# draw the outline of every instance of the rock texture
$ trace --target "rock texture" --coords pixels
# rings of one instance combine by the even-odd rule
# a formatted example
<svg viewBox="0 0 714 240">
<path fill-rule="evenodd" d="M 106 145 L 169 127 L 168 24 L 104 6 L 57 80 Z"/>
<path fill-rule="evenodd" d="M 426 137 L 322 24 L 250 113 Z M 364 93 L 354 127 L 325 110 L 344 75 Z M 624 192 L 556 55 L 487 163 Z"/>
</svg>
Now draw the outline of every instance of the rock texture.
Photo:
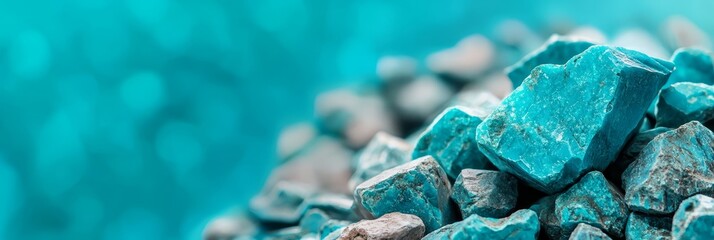
<svg viewBox="0 0 714 240">
<path fill-rule="evenodd" d="M 627 49 L 603 46 L 592 46 L 563 65 L 542 65 L 534 69 L 529 77 L 490 115 L 478 126 L 476 135 L 479 147 L 495 166 L 518 177 L 536 189 L 551 194 L 562 190 L 590 170 L 603 170 L 612 162 L 638 125 L 642 117 L 673 69 L 672 63 L 648 57 L 644 54 Z"/>
<path fill-rule="evenodd" d="M 500 218 L 508 216 L 511 210 L 515 208 L 518 196 L 518 188 L 516 178 L 507 173 L 487 170 L 464 169 L 457 178 L 453 187 L 451 198 L 457 203 L 464 219 L 475 214 L 484 217 Z"/>
<path fill-rule="evenodd" d="M 616 185 L 620 186 L 622 181 L 621 177 L 626 168 L 633 162 L 634 162 L 641 152 L 644 147 L 658 135 L 671 130 L 671 128 L 661 127 L 651 129 L 640 132 L 627 143 L 616 160 L 609 166 L 605 172 L 606 176 Z"/>
<path fill-rule="evenodd" d="M 635 212 L 630 214 L 626 228 L 626 239 L 641 239 L 664 240 L 671 239 L 672 219 L 671 217 L 653 216 Z"/>
<path fill-rule="evenodd" d="M 425 231 L 425 227 L 421 219 L 413 215 L 398 213 L 390 213 L 374 220 L 363 220 L 349 225 L 343 230 L 339 238 L 341 240 L 381 240 L 394 239 L 417 240 L 424 236 Z"/>
<path fill-rule="evenodd" d="M 349 181 L 350 188 L 354 189 L 360 184 L 368 179 L 373 177 L 386 170 L 392 168 L 410 161 L 410 153 L 412 150 L 412 146 L 402 139 L 383 132 L 378 132 L 361 153 L 357 159 L 355 170 Z"/>
<path fill-rule="evenodd" d="M 683 239 L 692 240 L 699 240 L 714 239 L 714 198 L 699 194 L 685 200 L 679 207 L 674 216 L 672 227 L 672 239 L 677 240 Z"/>
<path fill-rule="evenodd" d="M 505 71 L 508 76 L 511 80 L 514 88 L 519 86 L 535 67 L 544 64 L 563 64 L 565 63 L 574 56 L 581 53 L 594 44 L 585 40 L 569 37 L 565 37 L 557 35 L 552 35 L 542 46 L 524 57 L 516 63 L 506 68 Z"/>
<path fill-rule="evenodd" d="M 637 159 L 625 171 L 623 175 L 623 186 L 626 192 L 625 199 L 630 209 L 635 211 L 652 214 L 672 214 L 681 202 L 688 197 L 700 193 L 714 193 L 714 134 L 698 122 L 690 122 L 676 129 L 660 134 L 645 147 Z"/>
<path fill-rule="evenodd" d="M 562 230 L 558 217 L 555 213 L 555 202 L 558 195 L 552 195 L 544 197 L 539 200 L 529 208 L 537 213 L 541 228 L 542 235 L 544 234 L 547 239 L 559 239 L 563 237 Z"/>
<path fill-rule="evenodd" d="M 538 222 L 538 218 L 535 212 L 531 210 L 524 209 L 515 212 L 511 216 L 504 218 L 489 218 L 476 215 L 472 215 L 462 221 L 445 226 L 429 234 L 422 239 L 427 240 L 459 240 L 482 239 L 492 239 L 497 240 L 506 239 L 536 240 L 540 229 Z"/>
<path fill-rule="evenodd" d="M 577 225 L 575 229 L 568 239 L 569 240 L 610 240 L 612 239 L 598 228 L 591 226 L 587 224 L 582 223 Z"/>
<path fill-rule="evenodd" d="M 714 126 L 714 86 L 698 83 L 684 82 L 680 82 L 665 88 L 661 91 L 657 104 L 656 121 L 657 126 L 676 128 L 690 121 L 698 121 L 707 126 Z"/>
</svg>

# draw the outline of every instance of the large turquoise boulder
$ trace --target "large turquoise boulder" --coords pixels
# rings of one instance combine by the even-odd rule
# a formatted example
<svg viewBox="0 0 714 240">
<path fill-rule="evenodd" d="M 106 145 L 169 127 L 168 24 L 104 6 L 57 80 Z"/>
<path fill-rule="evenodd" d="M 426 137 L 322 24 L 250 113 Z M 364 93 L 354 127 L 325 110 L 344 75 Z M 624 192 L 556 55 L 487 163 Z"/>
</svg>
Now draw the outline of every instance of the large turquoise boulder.
<svg viewBox="0 0 714 240">
<path fill-rule="evenodd" d="M 423 133 L 420 137 L 413 151 L 412 158 L 417 158 L 429 155 L 433 156 L 451 178 L 454 179 L 460 174 L 461 170 L 468 168 L 477 169 L 482 169 L 487 168 L 490 164 L 489 160 L 480 152 L 476 143 L 476 127 L 481 123 L 484 116 L 469 108 L 457 106 L 449 108 L 439 115 L 434 121 Z"/>
<path fill-rule="evenodd" d="M 522 209 L 505 218 L 489 218 L 476 215 L 472 215 L 462 221 L 445 226 L 425 236 L 422 240 L 460 240 L 483 239 L 503 240 L 507 239 L 522 240 L 533 240 L 537 239 L 540 228 L 537 215 L 534 211 L 526 209 Z"/>
<path fill-rule="evenodd" d="M 643 239 L 660 240 L 667 240 L 671 239 L 672 217 L 662 216 L 655 216 L 634 212 L 629 216 L 625 231 L 626 239 L 631 240 Z"/>
<path fill-rule="evenodd" d="M 625 199 L 630 209 L 643 213 L 654 214 L 671 214 L 684 199 L 699 193 L 709 193 L 714 192 L 714 133 L 698 122 L 694 121 L 683 125 L 676 129 L 661 134 L 654 138 L 643 150 L 638 157 L 623 173 L 623 187 L 626 193 Z"/>
<path fill-rule="evenodd" d="M 569 240 L 611 240 L 611 238 L 600 229 L 589 225 L 584 223 L 579 223 L 568 239 Z"/>
<path fill-rule="evenodd" d="M 658 135 L 671 130 L 671 128 L 661 127 L 651 129 L 640 132 L 627 143 L 616 160 L 610 165 L 604 173 L 612 182 L 618 186 L 621 186 L 622 180 L 621 178 L 622 174 L 629 165 L 636 160 L 643 148 Z"/>
<path fill-rule="evenodd" d="M 426 227 L 426 232 L 430 232 L 453 221 L 450 199 L 451 186 L 446 174 L 432 156 L 426 156 L 385 171 L 357 186 L 355 190 L 355 204 L 366 213 L 370 219 L 377 218 L 389 213 L 396 212 L 415 215 L 421 219 Z"/>
<path fill-rule="evenodd" d="M 479 147 L 495 166 L 520 178 L 534 188 L 550 194 L 558 192 L 575 182 L 579 177 L 591 170 L 604 170 L 617 156 L 623 146 L 637 128 L 649 105 L 673 70 L 673 63 L 655 59 L 636 51 L 606 46 L 592 46 L 563 65 L 542 65 L 534 69 L 529 77 L 503 101 L 501 105 L 478 126 L 476 134 Z"/>
<path fill-rule="evenodd" d="M 560 225 L 563 230 L 563 235 L 568 236 L 576 228 L 578 224 L 584 223 L 600 229 L 608 234 L 617 238 L 622 238 L 624 235 L 624 230 L 629 212 L 622 195 L 617 188 L 607 181 L 603 174 L 597 171 L 593 171 L 583 176 L 581 180 L 566 191 L 558 196 L 555 203 L 555 212 L 560 222 Z"/>
<path fill-rule="evenodd" d="M 672 240 L 709 240 L 714 239 L 714 198 L 699 194 L 689 198 L 682 202 L 675 214 L 672 225 Z"/>
<path fill-rule="evenodd" d="M 555 202 L 558 196 L 559 195 L 550 195 L 552 196 L 547 196 L 540 199 L 529 208 L 537 213 L 541 228 L 541 235 L 544 235 L 546 239 L 560 239 L 563 237 L 562 230 L 558 217 L 555 213 Z"/>
<path fill-rule="evenodd" d="M 671 85 L 680 82 L 686 82 L 701 83 L 709 85 L 714 85 L 714 65 L 712 59 L 712 54 L 711 52 L 695 48 L 680 48 L 673 55 L 671 61 L 675 64 L 676 68 L 675 69 L 663 88 L 669 87 Z M 651 105 L 648 111 L 648 115 L 655 116 L 655 108 L 656 100 Z"/>
<path fill-rule="evenodd" d="M 505 71 L 513 84 L 514 88 L 518 87 L 531 72 L 536 67 L 543 64 L 563 64 L 565 63 L 574 56 L 584 51 L 588 48 L 594 45 L 594 43 L 576 38 L 553 35 L 539 48 L 533 51 L 514 64 L 506 68 Z"/>
<path fill-rule="evenodd" d="M 518 192 L 517 179 L 509 174 L 502 172 L 488 170 L 464 169 L 457 178 L 452 189 L 452 193 L 451 197 L 459 207 L 464 219 L 474 214 L 485 217 L 499 218 L 505 217 L 514 209 L 518 199 Z"/>
<path fill-rule="evenodd" d="M 657 103 L 656 122 L 657 126 L 676 128 L 690 121 L 698 121 L 702 123 L 706 126 L 714 125 L 714 86 L 700 83 L 680 82 L 662 89 Z"/>
</svg>

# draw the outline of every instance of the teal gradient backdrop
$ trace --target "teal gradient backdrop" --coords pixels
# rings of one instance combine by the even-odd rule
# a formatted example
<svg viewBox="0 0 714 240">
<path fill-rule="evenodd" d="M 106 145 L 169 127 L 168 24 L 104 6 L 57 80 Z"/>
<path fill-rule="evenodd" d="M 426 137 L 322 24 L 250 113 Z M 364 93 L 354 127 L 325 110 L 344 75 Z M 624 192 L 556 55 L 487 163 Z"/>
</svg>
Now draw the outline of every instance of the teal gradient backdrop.
<svg viewBox="0 0 714 240">
<path fill-rule="evenodd" d="M 399 1 L 257 0 L 253 1 L 143 0 L 110 1 L 106 0 L 16 1 L 0 0 L 0 239 L 199 239 L 202 227 L 210 218 L 229 209 L 244 206 L 276 165 L 275 142 L 280 129 L 292 122 L 312 119 L 313 99 L 319 92 L 353 82 L 371 80 L 378 57 L 388 54 L 408 55 L 421 59 L 429 53 L 452 45 L 464 36 L 476 33 L 492 36 L 503 19 L 518 19 L 544 36 L 564 25 L 591 25 L 610 35 L 625 27 L 638 26 L 655 32 L 668 16 L 683 15 L 710 34 L 714 32 L 713 1 L 513 1 Z"/>
</svg>

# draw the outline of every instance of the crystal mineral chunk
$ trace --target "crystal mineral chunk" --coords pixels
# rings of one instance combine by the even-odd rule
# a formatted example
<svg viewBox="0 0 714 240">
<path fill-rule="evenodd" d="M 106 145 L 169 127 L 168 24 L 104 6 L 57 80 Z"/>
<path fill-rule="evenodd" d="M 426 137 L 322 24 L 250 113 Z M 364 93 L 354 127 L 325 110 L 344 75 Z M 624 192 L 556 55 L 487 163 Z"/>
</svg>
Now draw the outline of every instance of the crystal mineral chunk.
<svg viewBox="0 0 714 240">
<path fill-rule="evenodd" d="M 714 65 L 711 52 L 706 51 L 694 48 L 683 48 L 678 50 L 674 53 L 671 61 L 676 65 L 676 68 L 667 82 L 665 86 L 666 87 L 678 82 L 685 82 L 702 83 L 710 85 L 714 85 Z"/>
<path fill-rule="evenodd" d="M 622 193 L 606 180 L 603 174 L 596 171 L 587 174 L 577 183 L 557 197 L 555 205 L 555 211 L 563 230 L 564 235 L 568 235 L 576 228 L 578 224 L 583 223 L 599 228 L 610 235 L 619 238 L 624 237 L 623 233 L 629 212 L 623 198 Z"/>
<path fill-rule="evenodd" d="M 681 82 L 662 89 L 657 104 L 656 121 L 656 125 L 665 127 L 674 128 L 678 127 L 688 122 L 696 120 L 708 126 L 714 125 L 714 86 L 699 83 Z"/>
<path fill-rule="evenodd" d="M 380 217 L 391 212 L 398 212 L 415 215 L 423 220 L 428 233 L 452 221 L 452 211 L 449 199 L 451 186 L 446 174 L 431 156 L 426 156 L 388 170 L 366 181 L 358 186 L 355 191 L 355 203 L 368 214 L 368 218 Z"/>
<path fill-rule="evenodd" d="M 574 56 L 584 51 L 588 48 L 594 45 L 593 43 L 575 38 L 553 35 L 539 48 L 524 57 L 516 63 L 506 68 L 505 71 L 508 76 L 511 80 L 514 88 L 519 86 L 535 67 L 544 64 L 563 64 L 565 63 Z"/>
<path fill-rule="evenodd" d="M 674 215 L 672 226 L 672 239 L 675 240 L 685 239 L 690 240 L 701 240 L 714 239 L 714 199 L 704 195 L 698 194 L 683 201 Z"/>
<path fill-rule="evenodd" d="M 694 121 L 683 125 L 676 129 L 660 134 L 645 147 L 638 157 L 625 171 L 623 175 L 623 186 L 626 192 L 625 199 L 630 209 L 635 211 L 652 214 L 672 214 L 681 202 L 688 197 L 700 193 L 707 193 L 714 192 L 714 134 L 698 122 Z"/>
<path fill-rule="evenodd" d="M 351 224 L 344 229 L 339 239 L 394 239 L 417 240 L 424 236 L 425 231 L 425 227 L 421 219 L 413 215 L 400 213 L 396 212 L 387 214 L 379 218 L 372 220 L 364 220 Z"/>
<path fill-rule="evenodd" d="M 631 213 L 626 226 L 626 239 L 642 239 L 663 240 L 667 240 L 671 238 L 672 221 L 672 217 L 652 216 L 635 212 Z"/>
<path fill-rule="evenodd" d="M 453 187 L 451 197 L 459 206 L 462 216 L 465 218 L 474 214 L 484 217 L 488 217 L 497 218 L 506 217 L 511 210 L 515 207 L 518 197 L 517 184 L 517 180 L 509 174 L 502 172 L 486 170 L 464 169 L 457 178 Z"/>
<path fill-rule="evenodd" d="M 378 132 L 361 153 L 357 160 L 356 169 L 349 181 L 350 188 L 353 189 L 358 185 L 366 180 L 375 176 L 387 169 L 392 168 L 405 163 L 411 160 L 410 153 L 412 148 L 410 144 L 399 138 L 383 132 Z"/>
<path fill-rule="evenodd" d="M 452 107 L 445 110 L 430 126 L 421 136 L 416 145 L 413 152 L 412 157 L 417 158 L 429 155 L 434 157 L 452 179 L 457 177 L 463 169 L 469 168 L 478 169 L 483 169 L 489 166 L 489 160 L 480 152 L 476 144 L 475 129 L 482 121 L 477 112 L 465 107 Z"/>
<path fill-rule="evenodd" d="M 673 65 L 665 61 L 654 59 L 636 51 L 606 46 L 593 46 L 570 60 L 564 65 L 542 65 L 534 69 L 529 77 L 490 115 L 478 126 L 476 135 L 479 148 L 500 170 L 513 174 L 538 190 L 551 194 L 562 190 L 590 170 L 603 170 L 612 162 L 638 125 L 648 107 L 672 71 Z"/>
<path fill-rule="evenodd" d="M 522 209 L 505 218 L 489 218 L 476 215 L 472 215 L 462 221 L 445 226 L 429 234 L 422 239 L 427 240 L 459 240 L 482 239 L 492 239 L 496 240 L 503 239 L 512 239 L 533 240 L 537 239 L 540 228 L 537 215 L 534 211 L 526 209 Z"/>
<path fill-rule="evenodd" d="M 600 229 L 589 225 L 588 224 L 580 223 L 571 234 L 568 240 L 611 240 L 611 238 Z"/>
<path fill-rule="evenodd" d="M 621 152 L 616 161 L 613 162 L 604 173 L 617 185 L 621 185 L 621 175 L 630 164 L 637 158 L 644 147 L 658 135 L 671 130 L 671 128 L 661 127 L 651 129 L 640 132 L 628 142 Z"/>
</svg>

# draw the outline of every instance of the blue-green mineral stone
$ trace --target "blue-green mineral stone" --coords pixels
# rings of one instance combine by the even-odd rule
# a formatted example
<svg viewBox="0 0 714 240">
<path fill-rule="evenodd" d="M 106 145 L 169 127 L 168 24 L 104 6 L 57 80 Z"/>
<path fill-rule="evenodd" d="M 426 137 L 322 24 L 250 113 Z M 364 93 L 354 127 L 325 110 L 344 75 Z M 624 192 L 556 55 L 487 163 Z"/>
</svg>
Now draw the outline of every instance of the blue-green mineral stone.
<svg viewBox="0 0 714 240">
<path fill-rule="evenodd" d="M 446 172 L 452 179 L 456 178 L 462 170 L 467 168 L 480 169 L 484 169 L 490 164 L 488 159 L 480 152 L 476 144 L 475 129 L 483 121 L 477 112 L 465 107 L 458 106 L 449 108 L 442 112 L 427 129 L 423 133 L 419 139 L 413 151 L 412 157 L 415 159 L 421 157 L 429 155 L 433 156 Z"/>
<path fill-rule="evenodd" d="M 553 195 L 544 197 L 539 200 L 529 208 L 537 213 L 539 221 L 541 226 L 541 230 L 545 235 L 549 239 L 560 239 L 563 237 L 562 230 L 558 218 L 555 214 L 555 202 L 558 195 Z"/>
<path fill-rule="evenodd" d="M 635 212 L 633 212 L 629 216 L 625 231 L 626 239 L 631 240 L 647 239 L 656 240 L 667 240 L 671 239 L 672 219 L 671 217 L 661 216 L 653 216 Z"/>
<path fill-rule="evenodd" d="M 496 240 L 505 239 L 512 239 L 533 240 L 537 239 L 540 228 L 537 215 L 534 211 L 526 209 L 522 209 L 505 218 L 493 218 L 483 217 L 476 215 L 472 215 L 462 221 L 445 226 L 425 236 L 422 240 L 460 240 L 483 239 L 492 239 Z"/>
<path fill-rule="evenodd" d="M 684 82 L 680 82 L 672 85 L 661 90 L 658 102 L 657 101 L 656 125 L 665 127 L 676 128 L 690 121 L 698 121 L 707 126 L 714 125 L 714 86 L 698 83 Z"/>
<path fill-rule="evenodd" d="M 502 172 L 486 170 L 468 169 L 464 169 L 457 178 L 452 189 L 452 193 L 451 198 L 456 202 L 460 209 L 463 219 L 475 214 L 484 217 L 490 217 L 497 218 L 506 217 L 515 206 L 518 198 L 517 179 L 509 174 Z"/>
<path fill-rule="evenodd" d="M 415 215 L 423 220 L 428 233 L 451 222 L 453 218 L 449 199 L 451 186 L 446 174 L 431 156 L 426 156 L 385 171 L 357 186 L 355 190 L 355 203 L 368 214 L 367 218 L 376 218 L 392 212 L 398 212 Z"/>
<path fill-rule="evenodd" d="M 714 85 L 714 64 L 713 64 L 711 52 L 706 51 L 694 48 L 681 48 L 674 52 L 671 61 L 675 64 L 676 68 L 666 83 L 663 87 L 665 88 L 675 83 L 682 82 L 705 83 L 703 84 Z M 655 101 L 651 105 L 648 112 L 651 116 L 655 115 Z"/>
<path fill-rule="evenodd" d="M 580 223 L 571 234 L 568 240 L 611 240 L 611 238 L 600 229 L 589 225 L 588 224 Z"/>
<path fill-rule="evenodd" d="M 698 194 L 683 201 L 674 215 L 672 226 L 672 240 L 709 240 L 714 239 L 714 199 L 704 195 Z"/>
<path fill-rule="evenodd" d="M 625 171 L 622 176 L 625 193 L 625 199 L 630 209 L 640 212 L 651 214 L 672 214 L 681 202 L 688 197 L 700 193 L 709 193 L 714 192 L 714 134 L 700 123 L 694 121 L 683 125 L 676 129 L 661 134 L 654 138 L 643 150 L 637 158 Z"/>
<path fill-rule="evenodd" d="M 319 239 L 323 239 L 325 238 L 332 233 L 339 230 L 343 229 L 350 224 L 352 224 L 348 221 L 330 219 L 323 223 L 318 233 L 318 237 Z"/>
<path fill-rule="evenodd" d="M 603 170 L 612 162 L 638 125 L 648 107 L 672 71 L 673 65 L 668 62 L 651 58 L 644 54 L 627 49 L 604 46 L 592 46 L 563 65 L 542 65 L 534 69 L 530 76 L 503 101 L 501 105 L 478 126 L 476 135 L 480 150 L 501 170 L 515 175 L 536 189 L 551 194 L 562 190 L 573 183 L 581 176 L 591 170 Z"/>
<path fill-rule="evenodd" d="M 622 174 L 625 170 L 637 157 L 645 146 L 658 135 L 671 130 L 671 128 L 661 127 L 655 128 L 640 132 L 628 142 L 621 152 L 616 161 L 615 161 L 609 166 L 605 172 L 609 179 L 619 186 L 621 185 L 621 178 Z"/>
<path fill-rule="evenodd" d="M 574 56 L 584 51 L 595 44 L 584 40 L 554 35 L 539 48 L 530 53 L 514 64 L 506 68 L 505 71 L 512 82 L 514 88 L 519 86 L 535 67 L 544 64 L 563 64 L 565 63 Z"/>
<path fill-rule="evenodd" d="M 299 225 L 303 230 L 304 232 L 309 233 L 318 233 L 325 222 L 329 220 L 329 216 L 321 210 L 317 209 L 309 209 L 303 216 L 300 221 Z"/>
<path fill-rule="evenodd" d="M 615 186 L 608 182 L 602 173 L 596 171 L 592 171 L 581 178 L 581 180 L 566 191 L 559 195 L 556 200 L 555 207 L 555 212 L 560 222 L 564 235 L 569 235 L 581 222 L 601 229 L 608 234 L 621 239 L 624 235 L 624 230 L 629 212 L 627 206 L 624 201 L 623 196 Z"/>
</svg>

